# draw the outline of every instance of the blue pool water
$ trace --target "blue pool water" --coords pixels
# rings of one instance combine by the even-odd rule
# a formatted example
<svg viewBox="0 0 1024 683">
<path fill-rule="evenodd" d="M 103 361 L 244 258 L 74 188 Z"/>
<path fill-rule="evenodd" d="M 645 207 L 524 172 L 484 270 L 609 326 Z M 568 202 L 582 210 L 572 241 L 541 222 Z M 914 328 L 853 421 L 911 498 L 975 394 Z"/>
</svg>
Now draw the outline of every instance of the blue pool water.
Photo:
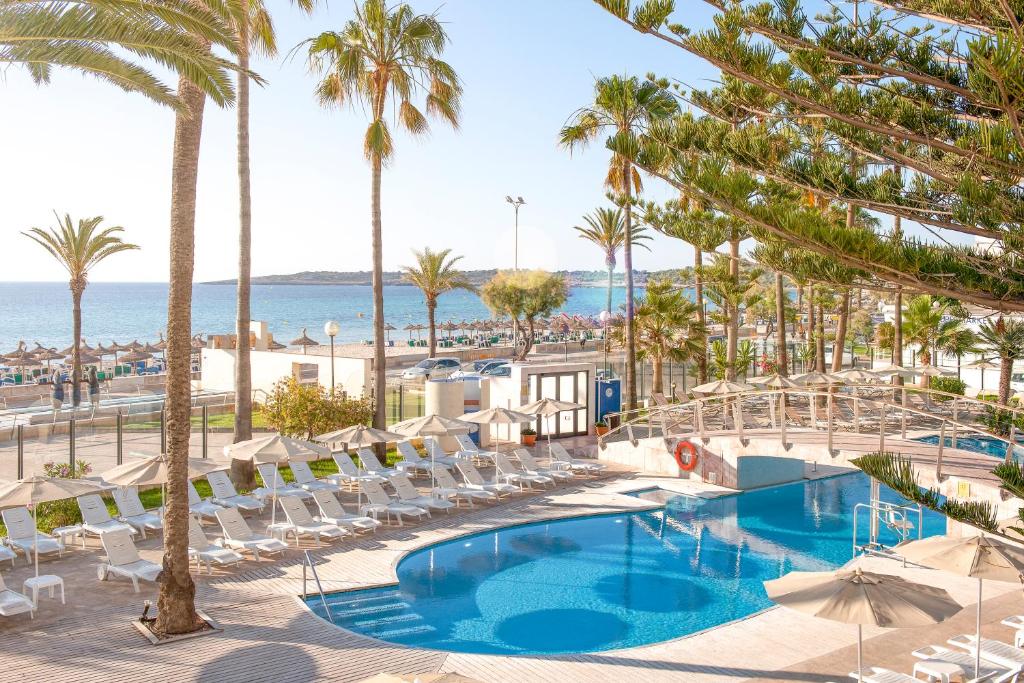
<svg viewBox="0 0 1024 683">
<path fill-rule="evenodd" d="M 681 496 L 671 498 L 663 509 L 512 527 L 439 544 L 410 554 L 398 565 L 398 586 L 333 594 L 327 597 L 335 624 L 372 637 L 406 645 L 475 653 L 534 654 L 590 652 L 638 646 L 674 638 L 738 619 L 770 606 L 761 582 L 795 570 L 827 570 L 850 560 L 854 505 L 869 500 L 868 477 L 858 473 L 707 500 Z M 944 517 L 925 512 L 925 535 L 944 533 Z M 314 612 L 325 617 L 319 595 L 307 600 Z M 892 502 L 901 499 L 887 488 L 882 495 Z M 858 530 L 866 529 L 867 513 L 862 512 Z"/>
<path fill-rule="evenodd" d="M 983 435 L 966 436 L 957 436 L 957 448 L 1003 459 L 1006 454 L 1007 443 L 994 438 Z M 938 445 L 939 441 L 939 435 L 930 435 L 914 439 L 921 442 Z M 1017 459 L 1021 459 L 1024 454 L 1024 450 L 1019 446 L 1014 446 L 1014 454 Z M 944 444 L 948 447 L 952 447 L 952 438 L 947 436 Z"/>
</svg>

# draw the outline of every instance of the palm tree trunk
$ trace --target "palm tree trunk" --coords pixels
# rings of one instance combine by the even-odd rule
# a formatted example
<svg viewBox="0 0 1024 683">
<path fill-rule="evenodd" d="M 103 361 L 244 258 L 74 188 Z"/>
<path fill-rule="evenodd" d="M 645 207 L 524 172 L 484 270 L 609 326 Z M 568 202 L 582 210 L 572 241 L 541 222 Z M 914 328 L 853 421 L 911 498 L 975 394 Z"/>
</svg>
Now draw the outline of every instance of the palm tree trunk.
<svg viewBox="0 0 1024 683">
<path fill-rule="evenodd" d="M 788 354 L 786 346 L 785 294 L 784 282 L 781 272 L 776 271 L 775 276 L 776 314 L 777 324 L 776 340 L 777 348 L 776 352 L 777 360 L 777 373 L 783 376 L 788 376 Z"/>
<path fill-rule="evenodd" d="M 632 167 L 630 161 L 623 159 L 624 169 L 624 222 L 625 232 L 623 250 L 623 257 L 625 273 L 625 281 L 626 311 L 624 328 L 626 345 L 625 373 L 625 403 L 629 411 L 637 409 L 636 376 L 636 344 L 634 320 L 634 292 L 632 250 L 632 213 L 631 209 L 632 185 Z"/>
<path fill-rule="evenodd" d="M 191 307 L 194 260 L 194 236 L 198 166 L 205 97 L 202 91 L 185 78 L 181 78 L 177 89 L 188 111 L 176 114 L 173 152 L 170 233 L 170 273 L 168 293 L 166 398 L 168 478 L 165 501 L 163 570 L 160 576 L 156 630 L 166 633 L 185 633 L 196 630 L 198 619 L 195 609 L 195 587 L 189 572 L 188 541 L 189 512 L 187 488 L 191 401 Z"/>
<path fill-rule="evenodd" d="M 736 365 L 738 344 L 739 322 L 739 305 L 728 305 L 727 351 L 726 364 L 726 380 L 736 380 Z M 729 274 L 734 286 L 738 285 L 739 279 L 739 251 L 740 241 L 734 238 L 729 240 L 730 248 Z"/>
<path fill-rule="evenodd" d="M 843 353 L 847 336 L 851 299 L 851 291 L 847 289 L 843 292 L 843 296 L 836 329 L 835 340 L 833 348 L 833 356 L 831 368 L 832 372 L 839 372 L 842 368 Z"/>
<path fill-rule="evenodd" d="M 652 382 L 652 393 L 656 394 L 663 393 L 663 379 L 662 375 L 663 369 L 663 359 L 658 355 L 652 355 L 651 361 L 653 377 Z"/>
<path fill-rule="evenodd" d="M 372 287 L 374 302 L 374 427 L 381 429 L 386 428 L 386 368 L 385 347 L 382 260 L 381 186 L 382 162 L 379 157 L 374 157 L 372 165 L 371 207 L 372 229 Z"/>
<path fill-rule="evenodd" d="M 607 292 L 606 297 L 606 310 L 610 316 L 612 313 L 613 286 L 614 262 L 607 262 L 608 270 Z"/>
<path fill-rule="evenodd" d="M 998 396 L 998 402 L 1002 405 L 1008 405 L 1011 391 L 1011 380 L 1013 365 L 1013 358 L 1003 356 L 1000 360 L 1000 370 Z"/>
<path fill-rule="evenodd" d="M 823 306 L 819 305 L 817 309 L 816 321 L 815 344 L 815 355 L 816 371 L 825 373 L 825 359 L 824 346 L 825 342 L 824 327 L 824 311 Z"/>
<path fill-rule="evenodd" d="M 428 326 L 429 357 L 434 357 L 436 350 L 436 328 L 435 324 L 436 308 L 437 304 L 429 298 L 427 300 Z"/>
<path fill-rule="evenodd" d="M 703 279 L 701 274 L 702 264 L 702 249 L 698 244 L 694 244 L 695 293 L 696 304 L 698 309 L 698 319 L 702 329 L 706 330 L 707 321 L 706 316 L 703 289 Z M 698 376 L 698 384 L 704 384 L 708 382 L 708 367 L 707 350 L 705 350 L 697 356 Z"/>
<path fill-rule="evenodd" d="M 79 407 L 81 400 L 81 364 L 80 355 L 82 315 L 81 310 L 81 301 L 85 286 L 84 282 L 73 282 L 71 286 L 73 305 L 73 330 L 71 388 L 72 394 L 72 406 Z"/>
<path fill-rule="evenodd" d="M 236 325 L 235 404 L 233 443 L 252 439 L 252 397 L 250 347 L 251 291 L 251 191 L 250 166 L 249 80 L 245 72 L 249 69 L 249 33 L 248 22 L 249 0 L 241 0 L 241 19 L 238 26 L 239 53 L 238 61 L 241 71 L 238 75 L 237 110 L 237 164 L 239 187 L 239 238 Z M 250 461 L 233 460 L 231 474 L 237 488 L 248 489 L 254 486 L 254 467 Z"/>
<path fill-rule="evenodd" d="M 816 368 L 816 345 L 815 340 L 817 331 L 816 324 L 816 311 L 814 303 L 814 284 L 809 282 L 807 299 L 808 305 L 808 327 L 806 337 L 806 343 L 813 349 L 810 355 L 811 361 L 811 368 Z"/>
</svg>

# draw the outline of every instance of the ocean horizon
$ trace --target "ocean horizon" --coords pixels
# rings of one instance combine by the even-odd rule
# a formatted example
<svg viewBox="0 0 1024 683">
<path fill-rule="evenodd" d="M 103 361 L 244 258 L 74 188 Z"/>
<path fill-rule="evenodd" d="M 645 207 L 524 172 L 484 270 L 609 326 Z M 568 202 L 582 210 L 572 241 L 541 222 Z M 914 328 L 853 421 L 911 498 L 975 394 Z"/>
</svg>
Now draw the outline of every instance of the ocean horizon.
<svg viewBox="0 0 1024 683">
<path fill-rule="evenodd" d="M 327 320 L 336 320 L 341 327 L 336 343 L 359 342 L 372 337 L 372 291 L 370 285 L 253 284 L 251 297 L 252 319 L 266 321 L 275 340 L 286 344 L 301 334 L 304 327 L 311 338 L 327 343 L 322 327 Z M 90 282 L 82 299 L 83 336 L 90 345 L 156 340 L 166 329 L 167 283 Z M 31 349 L 37 342 L 47 347 L 67 348 L 71 343 L 71 296 L 66 282 L 0 282 L 0 353 L 11 352 L 22 339 Z M 236 287 L 228 284 L 193 284 L 193 334 L 221 334 L 234 332 Z M 426 323 L 426 306 L 420 289 L 407 285 L 385 285 L 385 320 L 399 329 L 389 334 L 395 340 L 407 339 L 410 334 L 402 329 L 409 323 Z M 494 317 L 476 294 L 459 290 L 440 296 L 436 322 L 469 320 Z M 605 308 L 606 288 L 593 286 L 573 286 L 563 312 L 595 317 Z M 625 302 L 625 287 L 613 287 L 613 311 Z"/>
</svg>

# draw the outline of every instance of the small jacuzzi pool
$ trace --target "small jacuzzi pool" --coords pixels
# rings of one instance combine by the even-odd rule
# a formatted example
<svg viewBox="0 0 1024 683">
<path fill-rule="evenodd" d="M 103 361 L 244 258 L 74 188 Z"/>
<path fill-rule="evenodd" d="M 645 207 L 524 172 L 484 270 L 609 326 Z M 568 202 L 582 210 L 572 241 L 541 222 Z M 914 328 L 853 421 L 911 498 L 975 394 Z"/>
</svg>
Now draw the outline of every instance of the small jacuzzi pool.
<svg viewBox="0 0 1024 683">
<path fill-rule="evenodd" d="M 970 436 L 957 436 L 957 448 L 1004 459 L 1006 455 L 1007 443 L 998 439 L 983 434 L 974 434 Z M 916 441 L 937 445 L 939 441 L 939 434 L 915 438 Z M 1014 456 L 1019 460 L 1024 458 L 1024 448 L 1014 445 Z M 952 438 L 947 436 L 944 443 L 948 447 L 952 447 Z"/>
<path fill-rule="evenodd" d="M 411 553 L 397 566 L 399 585 L 327 595 L 328 606 L 337 625 L 371 637 L 405 645 L 474 653 L 509 654 L 585 653 L 645 645 L 687 635 L 749 615 L 770 606 L 761 583 L 792 570 L 827 570 L 850 560 L 854 505 L 869 501 L 869 480 L 862 472 L 711 499 L 674 496 L 660 509 L 511 527 L 445 542 Z M 925 536 L 944 532 L 944 517 L 925 512 Z M 318 594 L 308 598 L 308 606 L 321 617 L 326 616 Z M 902 499 L 886 488 L 882 497 L 895 503 Z M 882 542 L 896 542 L 895 535 L 882 528 Z M 866 513 L 858 528 L 867 533 Z"/>
</svg>

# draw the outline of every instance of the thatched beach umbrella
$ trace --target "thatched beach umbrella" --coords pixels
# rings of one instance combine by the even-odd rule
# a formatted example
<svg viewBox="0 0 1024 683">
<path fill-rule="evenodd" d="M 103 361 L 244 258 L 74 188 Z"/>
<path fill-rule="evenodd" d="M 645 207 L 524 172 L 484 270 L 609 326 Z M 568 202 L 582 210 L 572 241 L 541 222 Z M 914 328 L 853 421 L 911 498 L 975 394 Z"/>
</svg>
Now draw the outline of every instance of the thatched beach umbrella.
<svg viewBox="0 0 1024 683">
<path fill-rule="evenodd" d="M 273 351 L 282 350 L 287 348 L 287 346 L 273 339 L 268 346 L 269 350 Z"/>
<path fill-rule="evenodd" d="M 89 353 L 81 353 L 79 359 L 81 364 L 98 364 L 102 362 L 102 358 L 100 356 Z"/>
<path fill-rule="evenodd" d="M 393 331 L 397 329 L 392 323 L 385 322 L 384 327 L 386 334 L 386 339 L 390 342 L 390 331 Z"/>
<path fill-rule="evenodd" d="M 37 361 L 46 363 L 47 373 L 49 373 L 51 361 L 64 359 L 65 355 L 59 353 L 53 350 L 44 348 L 34 354 Z"/>
<path fill-rule="evenodd" d="M 312 346 L 319 346 L 319 343 L 309 337 L 306 333 L 306 329 L 305 326 L 302 330 L 302 334 L 298 338 L 294 339 L 290 342 L 290 345 L 295 346 L 302 346 L 304 356 L 306 353 L 307 347 Z"/>
<path fill-rule="evenodd" d="M 125 354 L 121 358 L 121 362 L 132 364 L 133 372 L 137 372 L 136 363 L 152 358 L 152 354 L 139 350 L 132 350 Z"/>
</svg>

